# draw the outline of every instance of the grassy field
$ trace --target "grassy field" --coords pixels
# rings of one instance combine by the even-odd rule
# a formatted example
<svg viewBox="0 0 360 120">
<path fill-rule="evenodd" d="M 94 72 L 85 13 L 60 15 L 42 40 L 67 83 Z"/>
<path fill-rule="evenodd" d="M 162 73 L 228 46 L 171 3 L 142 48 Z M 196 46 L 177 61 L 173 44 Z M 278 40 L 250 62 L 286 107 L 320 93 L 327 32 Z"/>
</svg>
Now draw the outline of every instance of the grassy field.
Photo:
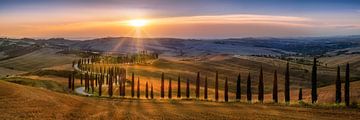
<svg viewBox="0 0 360 120">
<path fill-rule="evenodd" d="M 360 119 L 360 113 L 359 109 L 339 108 L 334 109 L 330 107 L 306 107 L 288 106 L 269 104 L 262 105 L 258 104 L 234 103 L 218 103 L 210 102 L 188 101 L 150 100 L 139 100 L 117 99 L 97 98 L 85 97 L 55 92 L 53 91 L 20 85 L 3 81 L 0 81 L 0 102 L 1 104 L 0 111 L 2 119 L 82 119 L 324 119 L 328 120 L 337 119 Z"/>
<path fill-rule="evenodd" d="M 60 65 L 72 63 L 71 62 L 77 58 L 74 56 L 59 54 L 55 53 L 59 51 L 59 50 L 48 48 L 44 48 L 39 50 L 38 50 L 21 56 L 10 59 L 0 61 L 0 67 L 2 67 L 15 70 L 25 71 L 30 72 L 28 71 L 33 71 L 48 67 Z"/>
<path fill-rule="evenodd" d="M 240 56 L 234 57 L 226 55 L 207 56 L 199 58 L 176 59 L 170 58 L 163 58 L 156 61 L 150 65 L 128 65 L 124 66 L 127 70 L 127 79 L 130 80 L 132 71 L 135 73 L 135 81 L 139 77 L 141 81 L 141 100 L 129 98 L 130 94 L 130 83 L 127 84 L 127 97 L 124 99 L 118 99 L 118 85 L 114 86 L 114 98 L 107 98 L 107 90 L 105 85 L 103 91 L 105 96 L 101 97 L 85 97 L 67 92 L 67 80 L 68 74 L 72 71 L 71 62 L 77 57 L 69 55 L 57 54 L 55 49 L 41 49 L 34 52 L 7 60 L 0 61 L 0 75 L 14 75 L 6 78 L 0 78 L 0 119 L 119 119 L 328 119 L 360 119 L 360 112 L 359 108 L 346 108 L 343 104 L 339 105 L 332 104 L 334 103 L 336 66 L 319 66 L 319 86 L 318 90 L 319 98 L 318 104 L 314 105 L 308 104 L 310 101 L 310 82 L 311 66 L 297 63 L 290 63 L 291 86 L 291 105 L 284 105 L 283 98 L 285 61 L 277 59 L 249 56 Z M 204 77 L 208 76 L 209 96 L 209 101 L 199 100 L 195 100 L 195 86 L 196 72 L 201 72 L 201 86 L 203 86 Z M 352 67 L 351 76 L 351 98 L 351 102 L 360 103 L 360 74 Z M 160 99 L 160 80 L 161 72 L 165 72 L 165 95 L 167 95 L 168 80 L 172 78 L 173 96 L 174 100 Z M 261 104 L 257 103 L 257 94 L 258 78 L 260 66 L 264 68 L 265 96 L 265 104 Z M 182 100 L 176 99 L 177 87 L 177 76 L 181 75 L 182 95 L 185 96 L 186 79 L 190 79 L 191 95 L 191 99 L 187 100 Z M 274 70 L 278 70 L 279 100 L 280 104 L 273 104 L 271 98 L 273 75 Z M 252 79 L 253 104 L 249 104 L 245 101 L 246 85 L 246 78 L 250 71 Z M 242 86 L 242 102 L 234 102 L 236 87 L 236 77 L 240 73 L 242 77 L 241 88 Z M 144 96 L 145 87 L 145 81 L 154 84 L 154 91 L 156 100 L 146 100 Z M 219 71 L 219 94 L 220 102 L 211 102 L 214 97 L 214 83 L 215 71 Z M 223 103 L 223 90 L 225 77 L 229 78 L 229 103 Z M 304 103 L 299 104 L 297 100 L 299 87 L 303 88 Z M 343 64 L 339 57 L 333 60 L 319 60 L 333 64 Z M 200 88 L 200 98 L 203 98 L 203 87 Z M 76 86 L 80 86 L 80 81 L 77 79 Z M 356 68 L 356 62 L 351 62 Z"/>
</svg>

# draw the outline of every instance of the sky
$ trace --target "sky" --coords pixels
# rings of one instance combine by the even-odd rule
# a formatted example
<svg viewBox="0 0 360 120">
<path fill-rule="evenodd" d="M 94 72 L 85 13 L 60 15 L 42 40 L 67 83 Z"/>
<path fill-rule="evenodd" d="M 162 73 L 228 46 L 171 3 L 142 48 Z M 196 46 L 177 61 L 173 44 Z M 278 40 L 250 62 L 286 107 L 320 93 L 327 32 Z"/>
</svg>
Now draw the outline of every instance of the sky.
<svg viewBox="0 0 360 120">
<path fill-rule="evenodd" d="M 360 0 L 0 0 L 0 37 L 13 37 L 20 38 L 24 37 L 39 38 L 46 38 L 59 37 L 79 39 L 106 37 L 116 37 L 120 36 L 129 37 L 159 37 L 194 38 L 224 38 L 247 37 L 295 37 L 318 36 L 360 35 Z M 149 21 L 149 24 L 140 28 L 136 28 L 127 24 L 128 21 L 133 19 L 144 19 Z"/>
</svg>

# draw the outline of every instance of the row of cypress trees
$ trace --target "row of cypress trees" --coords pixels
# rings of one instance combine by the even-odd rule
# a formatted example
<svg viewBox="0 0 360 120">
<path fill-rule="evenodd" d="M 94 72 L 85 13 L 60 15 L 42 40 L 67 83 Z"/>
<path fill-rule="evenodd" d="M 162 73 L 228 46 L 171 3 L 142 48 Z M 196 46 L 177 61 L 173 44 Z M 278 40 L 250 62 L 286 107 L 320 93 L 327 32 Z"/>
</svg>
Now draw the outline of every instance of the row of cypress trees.
<svg viewBox="0 0 360 120">
<path fill-rule="evenodd" d="M 106 75 L 99 74 L 100 78 L 95 75 L 95 82 L 93 82 L 93 77 L 92 73 L 86 73 L 84 77 L 81 75 L 81 84 L 83 83 L 82 81 L 83 77 L 85 80 L 85 88 L 89 93 L 89 86 L 91 86 L 93 93 L 94 89 L 94 83 L 96 87 L 99 82 L 99 94 L 101 97 L 101 87 L 104 82 L 105 75 L 106 76 L 106 80 L 109 86 L 108 88 L 109 96 L 112 96 L 113 83 L 113 79 L 117 79 L 116 74 L 119 71 L 115 69 L 110 69 Z M 317 62 L 316 58 L 314 58 L 311 77 L 311 85 L 312 83 L 311 92 L 311 99 L 312 103 L 316 103 L 318 99 L 317 88 Z M 289 63 L 287 63 L 285 73 L 285 81 L 284 98 L 286 103 L 290 103 L 290 78 Z M 349 106 L 350 98 L 349 100 L 350 74 L 349 63 L 346 66 L 345 76 L 344 95 L 346 105 Z M 258 89 L 258 100 L 261 104 L 264 100 L 264 87 L 263 68 L 261 65 L 260 69 Z M 341 103 L 341 88 L 340 69 L 340 65 L 337 68 L 337 75 L 335 83 L 336 87 L 336 93 L 335 103 Z M 274 73 L 273 86 L 272 100 L 276 103 L 278 102 L 278 85 L 277 72 L 275 69 Z M 252 102 L 251 80 L 251 76 L 249 72 L 247 79 L 247 87 L 246 91 L 247 101 Z M 241 75 L 239 74 L 237 78 L 236 87 L 236 101 L 241 100 Z M 218 73 L 216 70 L 215 81 L 215 101 L 219 101 L 219 86 Z M 200 97 L 200 72 L 197 72 L 196 83 L 195 95 L 197 99 Z M 165 83 L 164 72 L 161 75 L 160 97 L 163 98 L 165 97 L 165 93 L 164 81 Z M 131 80 L 131 97 L 135 97 L 135 78 L 134 73 L 132 73 Z M 124 92 L 120 92 L 120 96 L 125 96 L 125 83 L 126 79 L 124 77 L 122 81 L 123 82 L 119 82 L 119 90 Z M 228 80 L 226 76 L 225 80 L 224 91 L 224 100 L 228 102 Z M 204 99 L 208 99 L 208 86 L 207 77 L 205 77 L 204 92 Z M 74 74 L 72 73 L 69 77 L 69 89 L 74 90 Z M 188 78 L 186 81 L 186 98 L 190 98 L 190 81 Z M 177 85 L 178 83 L 177 97 L 181 98 L 181 80 L 179 74 Z M 172 88 L 171 83 L 172 81 L 170 77 L 168 88 L 168 98 L 171 99 L 172 97 Z M 137 86 L 137 97 L 140 98 L 140 80 L 138 77 Z M 149 96 L 148 91 L 150 83 L 146 82 L 146 91 L 145 95 L 147 99 Z M 302 100 L 302 89 L 300 86 L 298 100 Z M 153 99 L 153 86 L 151 83 L 150 88 L 150 95 Z M 100 80 L 100 82 L 97 81 Z"/>
</svg>

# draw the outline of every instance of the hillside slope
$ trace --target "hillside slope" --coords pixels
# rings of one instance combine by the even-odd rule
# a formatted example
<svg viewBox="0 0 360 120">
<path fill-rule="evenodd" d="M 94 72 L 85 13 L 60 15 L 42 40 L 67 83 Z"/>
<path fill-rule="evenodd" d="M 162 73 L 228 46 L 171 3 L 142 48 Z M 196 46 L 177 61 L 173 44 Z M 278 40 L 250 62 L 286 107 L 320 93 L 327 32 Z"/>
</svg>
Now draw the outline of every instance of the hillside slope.
<svg viewBox="0 0 360 120">
<path fill-rule="evenodd" d="M 78 119 L 274 119 L 324 119 L 329 120 L 334 119 L 360 119 L 359 110 L 355 109 L 336 109 L 314 108 L 290 107 L 271 105 L 261 105 L 257 104 L 251 105 L 247 104 L 227 103 L 191 102 L 193 101 L 175 102 L 161 101 L 139 100 L 127 100 L 90 98 L 59 93 L 37 88 L 19 85 L 2 81 L 0 81 L 0 115 L 2 119 Z"/>
</svg>

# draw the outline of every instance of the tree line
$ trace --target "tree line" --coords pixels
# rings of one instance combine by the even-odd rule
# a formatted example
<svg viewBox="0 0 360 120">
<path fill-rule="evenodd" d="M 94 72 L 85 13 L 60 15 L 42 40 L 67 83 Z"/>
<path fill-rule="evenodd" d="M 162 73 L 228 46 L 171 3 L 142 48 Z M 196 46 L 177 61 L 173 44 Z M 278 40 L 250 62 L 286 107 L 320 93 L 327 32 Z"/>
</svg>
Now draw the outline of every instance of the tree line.
<svg viewBox="0 0 360 120">
<path fill-rule="evenodd" d="M 99 73 L 89 72 L 81 73 L 80 78 L 82 86 L 84 79 L 85 88 L 86 92 L 90 92 L 90 87 L 93 94 L 96 86 L 99 90 L 99 96 L 102 96 L 102 85 L 108 85 L 108 93 L 109 97 L 113 97 L 113 87 L 117 85 L 119 92 L 119 96 L 125 96 L 126 72 L 125 68 L 117 67 L 111 67 L 106 69 L 104 68 L 100 68 Z M 311 76 L 311 102 L 316 103 L 318 99 L 317 68 L 317 61 L 314 57 Z M 198 71 L 196 75 L 195 88 L 195 98 L 198 99 L 200 98 L 200 88 L 203 87 L 203 99 L 208 100 L 208 85 L 207 76 L 204 77 L 204 83 L 201 84 L 201 75 Z M 346 106 L 350 106 L 350 67 L 348 62 L 346 65 L 344 89 L 344 99 Z M 290 74 L 289 63 L 287 63 L 284 74 L 285 78 L 284 85 L 284 99 L 285 103 L 290 103 Z M 341 87 L 340 66 L 337 66 L 337 75 L 335 81 L 335 103 L 342 103 Z M 261 65 L 260 69 L 258 81 L 258 101 L 263 104 L 264 98 L 264 83 L 263 68 Z M 131 88 L 131 97 L 135 98 L 135 90 L 136 92 L 136 97 L 140 98 L 140 80 L 139 76 L 135 82 L 135 75 L 136 74 L 132 73 L 130 82 Z M 278 73 L 276 69 L 273 74 L 273 78 L 272 97 L 273 102 L 278 103 Z M 248 102 L 252 102 L 252 80 L 250 71 L 247 76 L 246 87 L 246 99 Z M 242 91 L 241 84 L 242 78 L 240 72 L 237 77 L 236 84 L 236 94 L 235 101 L 239 101 L 243 98 L 241 96 Z M 153 84 L 146 80 L 145 87 L 145 97 L 147 98 L 154 99 Z M 214 97 L 214 101 L 219 101 L 219 74 L 217 71 L 215 72 Z M 165 98 L 165 73 L 161 73 L 160 80 L 160 98 Z M 227 102 L 229 101 L 228 91 L 229 91 L 228 81 L 228 77 L 225 77 L 224 84 L 224 101 Z M 168 90 L 167 99 L 173 99 L 172 90 L 173 90 L 172 83 L 172 78 L 168 78 Z M 190 81 L 187 77 L 186 81 L 185 98 L 190 98 L 191 91 L 190 86 Z M 177 98 L 183 98 L 181 94 L 181 78 L 179 74 L 177 80 Z M 74 90 L 74 73 L 69 74 L 69 89 Z M 298 96 L 298 100 L 301 101 L 303 100 L 302 88 L 300 86 Z"/>
</svg>

